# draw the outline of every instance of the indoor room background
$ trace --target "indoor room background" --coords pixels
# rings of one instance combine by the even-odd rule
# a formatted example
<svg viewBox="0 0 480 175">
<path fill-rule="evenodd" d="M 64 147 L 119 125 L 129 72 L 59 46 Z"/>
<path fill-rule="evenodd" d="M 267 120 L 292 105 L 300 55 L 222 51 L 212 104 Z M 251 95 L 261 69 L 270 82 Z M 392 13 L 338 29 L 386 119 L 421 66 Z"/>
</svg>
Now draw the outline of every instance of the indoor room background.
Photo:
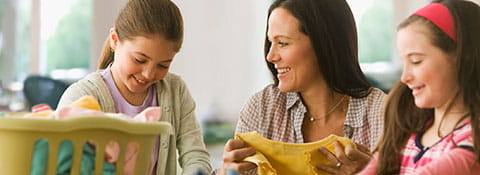
<svg viewBox="0 0 480 175">
<path fill-rule="evenodd" d="M 197 116 L 202 124 L 205 138 L 212 154 L 213 167 L 217 169 L 220 163 L 222 146 L 226 139 L 231 138 L 239 112 L 242 106 L 251 95 L 271 83 L 271 78 L 265 63 L 263 53 L 263 44 L 265 35 L 266 15 L 271 0 L 173 0 L 179 7 L 183 15 L 185 25 L 184 42 L 180 52 L 175 58 L 170 72 L 180 75 L 186 82 L 197 105 Z M 104 42 L 118 12 L 128 0 L 0 0 L 0 111 L 29 111 L 31 103 L 25 96 L 24 89 L 29 88 L 24 85 L 24 80 L 33 75 L 51 78 L 67 85 L 94 71 Z M 428 3 L 430 0 L 348 0 L 355 16 L 359 38 L 359 53 L 362 69 L 373 84 L 387 92 L 394 82 L 399 79 L 401 65 L 396 53 L 394 43 L 395 26 L 416 9 Z M 480 0 L 472 0 L 479 4 Z"/>
</svg>

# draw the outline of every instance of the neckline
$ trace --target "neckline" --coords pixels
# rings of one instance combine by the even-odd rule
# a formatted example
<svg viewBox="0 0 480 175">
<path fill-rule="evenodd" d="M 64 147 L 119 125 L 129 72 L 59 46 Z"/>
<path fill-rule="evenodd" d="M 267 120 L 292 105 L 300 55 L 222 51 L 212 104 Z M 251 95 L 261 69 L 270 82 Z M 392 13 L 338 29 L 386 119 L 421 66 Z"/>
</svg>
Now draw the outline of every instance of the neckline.
<svg viewBox="0 0 480 175">
<path fill-rule="evenodd" d="M 425 153 L 431 148 L 434 147 L 441 142 L 446 138 L 451 136 L 454 132 L 464 127 L 469 124 L 470 124 L 470 121 L 467 121 L 450 132 L 439 140 L 437 141 L 433 144 L 429 146 L 425 147 L 425 146 L 421 144 L 421 139 L 426 129 L 424 129 L 419 133 L 415 136 L 415 143 L 416 147 L 421 151 L 415 156 L 414 160 L 414 164 L 415 163 L 422 158 Z M 426 122 L 429 123 L 431 122 Z"/>
</svg>

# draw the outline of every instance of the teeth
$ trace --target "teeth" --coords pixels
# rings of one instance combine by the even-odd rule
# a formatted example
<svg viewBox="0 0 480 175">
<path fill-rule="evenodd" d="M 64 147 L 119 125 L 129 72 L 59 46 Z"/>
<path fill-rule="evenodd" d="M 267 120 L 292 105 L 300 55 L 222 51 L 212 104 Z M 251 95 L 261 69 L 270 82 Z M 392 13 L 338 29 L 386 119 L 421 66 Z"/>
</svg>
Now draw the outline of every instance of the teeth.
<svg viewBox="0 0 480 175">
<path fill-rule="evenodd" d="M 137 79 L 136 78 L 137 81 L 143 84 L 144 82 L 145 84 L 145 81 Z"/>
<path fill-rule="evenodd" d="M 277 69 L 278 73 L 285 73 L 290 71 L 292 69 L 288 67 L 286 68 Z"/>
</svg>

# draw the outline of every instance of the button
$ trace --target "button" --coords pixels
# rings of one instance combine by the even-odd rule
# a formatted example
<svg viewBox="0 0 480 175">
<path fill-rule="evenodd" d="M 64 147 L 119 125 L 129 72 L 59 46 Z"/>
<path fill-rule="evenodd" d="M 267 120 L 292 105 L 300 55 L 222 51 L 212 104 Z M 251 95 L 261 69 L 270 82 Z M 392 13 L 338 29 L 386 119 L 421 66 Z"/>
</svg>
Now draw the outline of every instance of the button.
<svg viewBox="0 0 480 175">
<path fill-rule="evenodd" d="M 166 142 L 162 142 L 161 145 L 161 146 L 163 149 L 167 149 L 167 145 L 168 146 Z"/>
<path fill-rule="evenodd" d="M 164 110 L 168 112 L 169 110 L 170 112 L 170 108 L 171 107 L 168 106 L 164 107 Z"/>
</svg>

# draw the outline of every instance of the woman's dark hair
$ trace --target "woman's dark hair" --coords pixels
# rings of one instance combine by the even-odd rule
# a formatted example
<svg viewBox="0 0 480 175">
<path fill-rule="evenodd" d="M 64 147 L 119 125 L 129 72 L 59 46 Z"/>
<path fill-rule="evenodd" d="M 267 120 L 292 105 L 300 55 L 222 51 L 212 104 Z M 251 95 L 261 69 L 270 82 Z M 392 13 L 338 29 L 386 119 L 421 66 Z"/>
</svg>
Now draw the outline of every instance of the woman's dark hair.
<svg viewBox="0 0 480 175">
<path fill-rule="evenodd" d="M 456 68 L 458 72 L 459 93 L 468 111 L 471 121 L 474 145 L 474 152 L 479 163 L 480 153 L 480 130 L 479 126 L 480 112 L 480 32 L 480 7 L 472 2 L 461 0 L 445 0 L 441 1 L 434 1 L 442 4 L 447 7 L 453 18 L 455 25 L 457 42 L 456 42 L 430 21 L 422 17 L 416 16 L 411 16 L 404 21 L 398 26 L 398 30 L 402 29 L 414 23 L 424 24 L 430 31 L 428 36 L 432 45 L 439 48 L 445 53 L 455 55 L 453 62 L 456 64 Z M 385 125 L 382 136 L 379 141 L 375 150 L 378 151 L 378 163 L 377 174 L 398 174 L 400 170 L 400 166 L 399 157 L 410 135 L 421 132 L 427 121 L 432 119 L 434 114 L 432 109 L 421 109 L 415 106 L 414 99 L 409 88 L 405 85 L 401 83 L 397 83 L 390 93 L 385 106 L 384 115 Z"/>
<path fill-rule="evenodd" d="M 183 20 L 180 12 L 177 6 L 169 0 L 129 0 L 129 1 L 117 17 L 115 21 L 114 27 L 120 42 L 133 39 L 134 37 L 141 36 L 148 37 L 154 35 L 158 35 L 162 36 L 167 40 L 176 42 L 176 46 L 174 50 L 179 51 L 183 41 Z M 113 62 L 114 56 L 114 52 L 110 47 L 110 42 L 109 37 L 107 37 L 99 60 L 98 69 L 104 69 Z"/>
<path fill-rule="evenodd" d="M 358 98 L 367 96 L 370 92 L 370 84 L 361 70 L 358 61 L 358 48 L 356 27 L 353 15 L 350 8 L 345 0 L 276 0 L 270 7 L 268 13 L 268 19 L 274 9 L 281 7 L 289 11 L 300 23 L 299 30 L 310 38 L 315 53 L 318 61 L 318 66 L 328 86 L 334 91 L 354 97 Z M 276 85 L 278 85 L 277 71 L 272 64 L 265 59 Z M 266 36 L 264 49 L 266 58 L 271 46 L 271 43 Z M 267 24 L 267 32 L 268 30 L 268 22 Z"/>
</svg>

